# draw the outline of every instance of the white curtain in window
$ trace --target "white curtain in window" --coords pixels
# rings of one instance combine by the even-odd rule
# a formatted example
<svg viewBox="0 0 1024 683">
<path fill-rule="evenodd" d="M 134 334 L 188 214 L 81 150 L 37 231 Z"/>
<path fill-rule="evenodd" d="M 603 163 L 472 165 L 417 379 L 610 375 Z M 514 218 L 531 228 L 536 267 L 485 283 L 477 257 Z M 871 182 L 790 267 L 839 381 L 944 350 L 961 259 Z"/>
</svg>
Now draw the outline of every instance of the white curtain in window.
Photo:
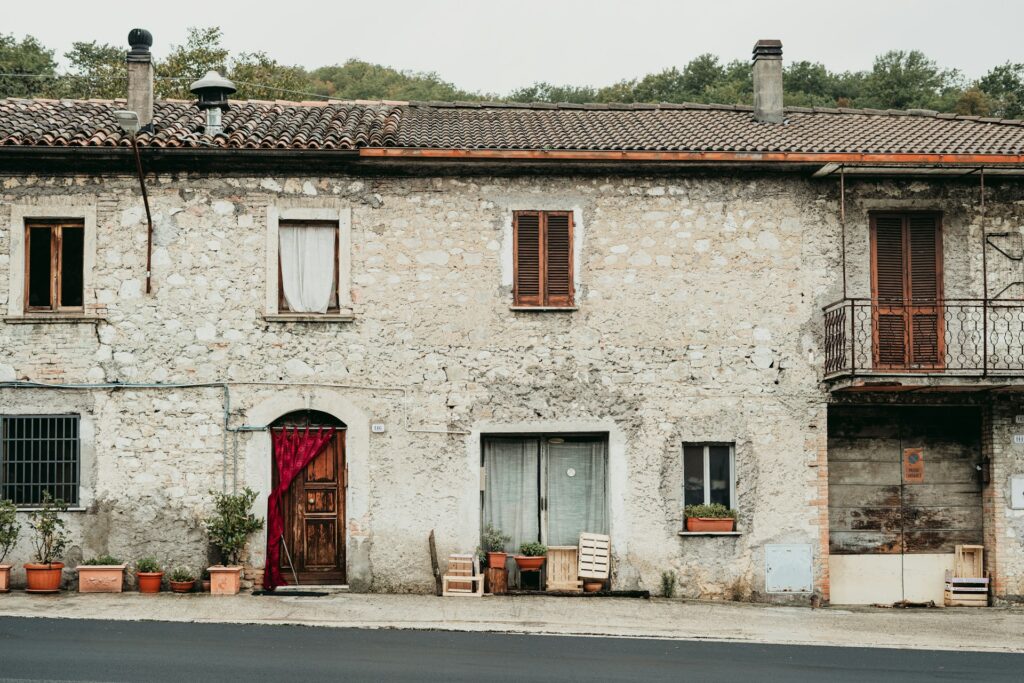
<svg viewBox="0 0 1024 683">
<path fill-rule="evenodd" d="M 331 301 L 334 276 L 335 238 L 336 226 L 280 226 L 279 233 L 281 274 L 284 295 L 290 311 L 298 313 L 326 313 Z"/>
<path fill-rule="evenodd" d="M 548 504 L 547 509 L 547 544 L 554 546 L 577 546 L 581 532 L 608 534 L 607 501 L 607 445 L 605 441 L 572 442 L 567 441 L 562 443 L 546 443 L 547 457 L 546 479 Z"/>
<path fill-rule="evenodd" d="M 484 524 L 490 524 L 512 538 L 505 548 L 510 552 L 517 552 L 520 545 L 525 542 L 536 542 L 539 538 L 539 504 L 538 467 L 539 443 L 536 439 L 522 440 L 497 440 L 485 440 L 484 447 L 485 485 L 484 506 Z"/>
</svg>

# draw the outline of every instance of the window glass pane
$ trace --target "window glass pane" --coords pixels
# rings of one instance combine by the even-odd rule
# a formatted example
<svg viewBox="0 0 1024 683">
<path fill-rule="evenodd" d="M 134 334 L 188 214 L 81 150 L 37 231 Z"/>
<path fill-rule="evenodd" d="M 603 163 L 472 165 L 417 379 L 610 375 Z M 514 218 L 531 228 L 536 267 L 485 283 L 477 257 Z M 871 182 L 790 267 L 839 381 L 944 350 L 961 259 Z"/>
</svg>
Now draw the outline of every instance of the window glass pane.
<svg viewBox="0 0 1024 683">
<path fill-rule="evenodd" d="M 731 508 L 730 491 L 730 460 L 729 453 L 731 449 L 727 446 L 709 446 L 710 503 L 720 503 Z"/>
<path fill-rule="evenodd" d="M 60 305 L 67 307 L 81 307 L 83 303 L 83 272 L 84 228 L 64 227 L 61 232 L 61 280 Z"/>
<path fill-rule="evenodd" d="M 538 439 L 495 439 L 484 441 L 485 490 L 484 495 L 484 525 L 490 524 L 512 538 L 505 547 L 507 551 L 515 551 L 522 543 L 539 541 L 539 485 L 538 481 L 539 443 Z"/>
<path fill-rule="evenodd" d="M 546 481 L 547 491 L 547 544 L 557 546 L 577 546 L 582 532 L 608 534 L 606 490 L 607 452 L 606 443 L 602 441 L 564 441 L 560 443 L 546 443 L 547 455 Z"/>
<path fill-rule="evenodd" d="M 30 307 L 41 308 L 51 308 L 51 231 L 49 227 L 34 227 L 29 230 L 28 248 L 29 252 L 28 303 Z"/>
<path fill-rule="evenodd" d="M 704 460 L 703 456 L 704 450 L 703 446 L 696 446 L 686 445 L 684 449 L 684 505 L 704 504 Z"/>
</svg>

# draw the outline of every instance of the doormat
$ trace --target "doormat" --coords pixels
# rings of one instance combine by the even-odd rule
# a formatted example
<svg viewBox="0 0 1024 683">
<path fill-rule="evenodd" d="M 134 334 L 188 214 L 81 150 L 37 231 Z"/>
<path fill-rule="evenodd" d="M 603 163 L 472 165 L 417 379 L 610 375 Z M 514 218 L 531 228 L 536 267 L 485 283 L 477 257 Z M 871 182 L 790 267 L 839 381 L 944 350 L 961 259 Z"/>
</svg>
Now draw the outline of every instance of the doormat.
<svg viewBox="0 0 1024 683">
<path fill-rule="evenodd" d="M 505 593 L 496 595 L 523 596 L 570 597 L 579 598 L 604 597 L 605 598 L 634 598 L 649 599 L 651 596 L 649 590 L 617 590 L 601 591 L 589 593 L 585 592 L 563 591 L 514 590 L 510 590 Z"/>
<path fill-rule="evenodd" d="M 289 597 L 297 596 L 298 597 L 322 597 L 330 595 L 330 593 L 321 591 L 311 591 L 291 590 L 279 593 L 272 590 L 256 590 L 252 591 L 252 596 L 266 596 Z"/>
</svg>

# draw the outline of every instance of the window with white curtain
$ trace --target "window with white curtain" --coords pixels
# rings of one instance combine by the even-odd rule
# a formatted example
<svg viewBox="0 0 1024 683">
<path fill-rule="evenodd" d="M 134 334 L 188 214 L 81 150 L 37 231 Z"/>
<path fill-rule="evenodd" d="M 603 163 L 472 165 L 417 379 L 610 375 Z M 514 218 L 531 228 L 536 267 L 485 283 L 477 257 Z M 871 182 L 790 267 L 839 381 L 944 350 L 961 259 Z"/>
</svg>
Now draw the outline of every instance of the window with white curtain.
<svg viewBox="0 0 1024 683">
<path fill-rule="evenodd" d="M 279 245 L 278 273 L 279 277 L 279 313 L 325 314 L 339 310 L 339 287 L 338 258 L 339 232 L 338 223 L 331 221 L 317 221 L 281 220 L 278 227 Z"/>
<path fill-rule="evenodd" d="M 607 487 L 607 440 L 606 436 L 574 436 L 540 435 L 527 437 L 507 436 L 484 437 L 483 446 L 484 487 L 483 498 L 483 525 L 492 525 L 511 537 L 506 550 L 514 553 L 523 542 L 538 541 L 550 546 L 576 546 L 581 532 L 608 534 Z"/>
</svg>

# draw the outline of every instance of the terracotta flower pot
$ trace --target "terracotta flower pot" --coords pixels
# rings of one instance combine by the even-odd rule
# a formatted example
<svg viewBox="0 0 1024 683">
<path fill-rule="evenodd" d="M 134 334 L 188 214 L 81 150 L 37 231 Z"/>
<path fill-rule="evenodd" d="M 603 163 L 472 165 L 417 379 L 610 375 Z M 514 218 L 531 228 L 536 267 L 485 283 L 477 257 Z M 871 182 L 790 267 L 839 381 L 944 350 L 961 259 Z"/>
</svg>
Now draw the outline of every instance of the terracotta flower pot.
<svg viewBox="0 0 1024 683">
<path fill-rule="evenodd" d="M 539 570 L 543 564 L 546 558 L 545 556 L 528 556 L 518 555 L 514 558 L 520 570 L 523 571 Z"/>
<path fill-rule="evenodd" d="M 4 564 L 0 564 L 0 593 L 6 593 L 10 591 L 10 571 L 13 565 Z"/>
<path fill-rule="evenodd" d="M 213 566 L 208 568 L 210 576 L 211 587 L 210 591 L 212 595 L 233 595 L 239 593 L 242 566 L 224 566 Z"/>
<path fill-rule="evenodd" d="M 211 582 L 208 578 L 201 581 L 202 591 L 205 592 L 211 592 Z"/>
<path fill-rule="evenodd" d="M 152 594 L 159 593 L 161 589 L 162 580 L 164 572 L 136 572 L 137 583 L 139 592 Z"/>
<path fill-rule="evenodd" d="M 178 581 L 170 580 L 169 583 L 171 588 L 174 593 L 188 593 L 193 591 L 195 584 L 195 580 L 189 581 Z"/>
<path fill-rule="evenodd" d="M 47 564 L 28 563 L 24 565 L 26 571 L 27 591 L 37 593 L 52 593 L 60 591 L 64 563 L 55 562 Z"/>
<path fill-rule="evenodd" d="M 79 589 L 79 593 L 122 593 L 123 575 L 126 565 L 120 565 L 81 565 L 77 566 Z"/>
<path fill-rule="evenodd" d="M 589 593 L 598 592 L 603 588 L 604 584 L 602 581 L 584 581 L 583 586 L 584 591 Z"/>
<path fill-rule="evenodd" d="M 687 531 L 694 532 L 730 532 L 734 530 L 735 520 L 730 518 L 704 518 L 686 517 L 686 524 Z"/>
<path fill-rule="evenodd" d="M 487 561 L 488 567 L 501 569 L 505 568 L 507 560 L 507 553 L 503 552 L 487 552 Z"/>
</svg>

